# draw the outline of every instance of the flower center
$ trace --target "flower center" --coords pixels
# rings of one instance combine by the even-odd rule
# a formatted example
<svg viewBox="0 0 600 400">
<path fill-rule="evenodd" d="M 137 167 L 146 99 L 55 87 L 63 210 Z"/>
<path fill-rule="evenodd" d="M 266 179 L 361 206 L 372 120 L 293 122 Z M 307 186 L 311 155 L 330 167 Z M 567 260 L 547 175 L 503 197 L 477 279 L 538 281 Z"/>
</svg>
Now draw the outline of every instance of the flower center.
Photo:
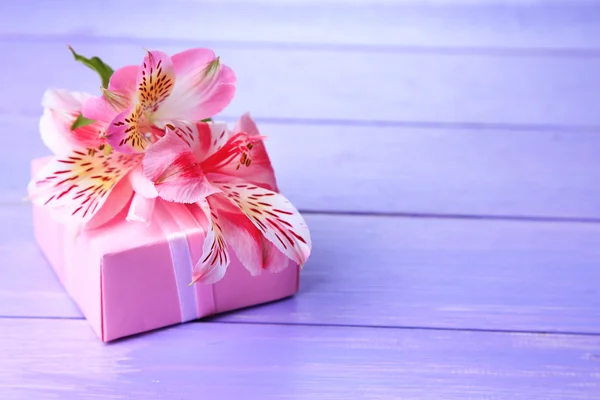
<svg viewBox="0 0 600 400">
<path fill-rule="evenodd" d="M 252 150 L 255 143 L 264 139 L 264 136 L 250 136 L 245 133 L 239 133 L 230 138 L 229 140 L 223 147 L 203 162 L 202 165 L 203 170 L 213 172 L 226 167 L 237 161 L 235 168 L 238 171 L 242 166 L 249 167 L 252 162 Z"/>
<path fill-rule="evenodd" d="M 236 166 L 236 170 L 240 170 L 239 169 L 243 164 L 247 167 L 249 167 L 250 166 L 252 161 L 251 156 L 251 152 L 253 145 L 251 142 L 247 142 L 245 145 L 240 147 L 239 150 L 241 154 L 238 165 Z"/>
</svg>

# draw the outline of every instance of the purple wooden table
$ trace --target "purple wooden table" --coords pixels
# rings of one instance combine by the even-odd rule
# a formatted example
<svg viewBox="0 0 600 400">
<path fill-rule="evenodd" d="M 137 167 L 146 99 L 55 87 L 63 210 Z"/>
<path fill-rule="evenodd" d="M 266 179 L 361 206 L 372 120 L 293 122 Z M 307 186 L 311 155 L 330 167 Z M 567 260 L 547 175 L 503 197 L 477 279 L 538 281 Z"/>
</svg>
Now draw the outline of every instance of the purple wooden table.
<svg viewBox="0 0 600 400">
<path fill-rule="evenodd" d="M 536 399 L 600 399 L 600 4 L 584 0 L 362 1 L 104 0 L 19 0 L 0 3 L 0 118 L 3 128 L 2 180 L 0 190 L 0 399 L 345 399 Z M 65 44 L 74 45 L 81 53 L 102 55 L 110 65 L 137 62 L 144 47 L 171 52 L 194 46 L 211 46 L 238 72 L 238 96 L 221 117 L 230 121 L 248 108 L 260 123 L 284 193 L 304 212 L 313 233 L 314 254 L 303 272 L 300 293 L 293 298 L 102 345 L 64 291 L 33 241 L 29 204 L 23 202 L 31 158 L 48 154 L 37 132 L 41 94 L 49 86 L 96 91 L 97 81 L 71 59 Z"/>
</svg>

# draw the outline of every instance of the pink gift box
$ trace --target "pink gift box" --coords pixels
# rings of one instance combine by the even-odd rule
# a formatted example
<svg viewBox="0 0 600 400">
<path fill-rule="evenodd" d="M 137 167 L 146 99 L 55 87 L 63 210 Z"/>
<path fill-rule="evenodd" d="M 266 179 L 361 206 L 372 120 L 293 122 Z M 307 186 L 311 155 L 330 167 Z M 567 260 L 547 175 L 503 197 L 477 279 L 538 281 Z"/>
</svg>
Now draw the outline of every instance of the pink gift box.
<svg viewBox="0 0 600 400">
<path fill-rule="evenodd" d="M 106 342 L 131 335 L 224 312 L 285 298 L 297 293 L 299 282 L 299 267 L 291 260 L 289 267 L 278 273 L 265 272 L 253 278 L 230 250 L 231 263 L 224 278 L 213 285 L 196 284 L 191 286 L 192 267 L 201 255 L 205 232 L 186 206 L 158 200 L 153 218 L 149 225 L 125 221 L 124 216 L 127 208 L 113 221 L 102 227 L 77 235 L 73 229 L 52 219 L 49 209 L 33 206 L 33 218 L 36 241 L 64 286 L 102 341 Z M 32 165 L 33 174 L 47 162 L 47 158 L 34 160 Z"/>
</svg>

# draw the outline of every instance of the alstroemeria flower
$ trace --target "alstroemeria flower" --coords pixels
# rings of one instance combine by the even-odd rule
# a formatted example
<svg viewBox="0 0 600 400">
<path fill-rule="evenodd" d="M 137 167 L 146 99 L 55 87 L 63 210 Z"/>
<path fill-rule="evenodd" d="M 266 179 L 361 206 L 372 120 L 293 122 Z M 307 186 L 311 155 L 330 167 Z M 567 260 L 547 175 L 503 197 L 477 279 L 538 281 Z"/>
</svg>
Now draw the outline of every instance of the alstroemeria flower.
<svg viewBox="0 0 600 400">
<path fill-rule="evenodd" d="M 43 205 L 51 208 L 55 217 L 64 221 L 81 223 L 87 228 L 97 227 L 109 221 L 122 210 L 134 194 L 132 185 L 140 188 L 144 195 L 151 198 L 154 188 L 141 171 L 142 154 L 125 154 L 105 151 L 105 143 L 97 134 L 105 129 L 105 125 L 98 122 L 72 130 L 72 125 L 81 112 L 82 102 L 93 96 L 82 93 L 72 93 L 62 90 L 48 90 L 43 97 L 44 112 L 40 122 L 40 132 L 45 143 L 56 156 L 46 165 L 28 185 L 29 198 L 37 205 Z M 134 203 L 148 203 L 145 200 L 138 198 Z M 149 209 L 147 204 L 144 209 Z"/>
<path fill-rule="evenodd" d="M 127 66 L 116 70 L 110 79 L 108 89 L 104 90 L 102 96 L 85 103 L 83 114 L 86 118 L 107 122 L 108 126 L 105 135 L 110 145 L 117 151 L 125 153 L 141 153 L 164 133 L 164 125 L 178 121 L 199 121 L 213 116 L 224 109 L 231 101 L 235 92 L 235 75 L 229 67 L 220 64 L 219 60 L 211 50 L 199 48 L 178 53 L 170 57 L 161 51 L 151 51 L 147 53 L 141 66 Z"/>
<path fill-rule="evenodd" d="M 73 130 L 65 128 L 71 126 L 81 113 L 83 103 L 95 97 L 90 94 L 82 92 L 71 92 L 61 89 L 55 89 L 44 92 L 42 99 L 42 105 L 44 109 L 43 115 L 40 121 L 40 131 L 43 142 L 48 148 L 56 154 L 63 152 L 67 149 L 74 147 L 87 147 L 96 148 L 105 143 L 100 137 L 105 128 L 104 124 L 97 122 L 83 126 Z"/>
<path fill-rule="evenodd" d="M 288 258 L 300 265 L 305 263 L 311 251 L 311 240 L 308 228 L 299 212 L 286 198 L 277 192 L 273 169 L 255 124 L 248 115 L 244 115 L 231 133 L 224 124 L 209 123 L 199 123 L 192 125 L 169 126 L 164 136 L 148 149 L 143 162 L 144 173 L 154 184 L 159 196 L 166 200 L 199 205 L 207 216 L 209 224 L 202 257 L 195 267 L 193 276 L 194 282 L 213 283 L 223 278 L 229 262 L 228 246 L 233 249 L 241 263 L 255 276 L 265 270 L 277 271 L 288 266 Z"/>
</svg>

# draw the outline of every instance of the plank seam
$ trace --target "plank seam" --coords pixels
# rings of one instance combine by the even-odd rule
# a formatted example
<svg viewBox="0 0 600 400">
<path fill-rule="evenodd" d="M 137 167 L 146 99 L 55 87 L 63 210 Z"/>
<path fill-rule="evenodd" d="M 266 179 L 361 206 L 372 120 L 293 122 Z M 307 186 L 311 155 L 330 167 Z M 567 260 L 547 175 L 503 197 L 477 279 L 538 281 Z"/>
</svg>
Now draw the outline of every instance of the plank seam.
<svg viewBox="0 0 600 400">
<path fill-rule="evenodd" d="M 291 125 L 327 126 L 379 127 L 382 128 L 392 127 L 431 130 L 451 129 L 456 130 L 471 131 L 475 130 L 480 131 L 540 132 L 557 133 L 581 133 L 596 134 L 600 133 L 600 126 L 592 125 L 537 124 L 495 123 L 460 121 L 453 122 L 443 121 L 424 121 L 414 120 L 410 121 L 402 120 L 363 120 L 341 119 L 317 118 L 273 117 L 263 117 L 257 116 L 253 118 L 259 123 Z M 227 122 L 233 122 L 237 121 L 238 117 L 234 116 L 224 115 L 218 117 Z"/>
<path fill-rule="evenodd" d="M 228 49 L 257 49 L 261 50 L 294 51 L 333 52 L 380 54 L 416 54 L 450 56 L 515 57 L 538 58 L 600 58 L 600 48 L 591 47 L 583 48 L 556 47 L 552 48 L 536 47 L 468 46 L 399 45 L 380 45 L 349 43 L 278 42 L 274 41 L 257 41 L 207 40 L 179 38 L 138 37 L 118 36 L 101 36 L 81 34 L 76 35 L 54 34 L 44 34 L 6 33 L 0 35 L 0 42 L 39 43 L 56 43 L 60 42 L 82 44 L 95 44 L 100 43 L 130 45 L 138 45 L 142 42 L 151 42 L 157 45 L 166 45 L 197 46 L 200 41 L 204 46 Z"/>
<path fill-rule="evenodd" d="M 85 321 L 85 317 L 67 316 L 25 316 L 5 315 L 0 315 L 0 320 L 5 320 L 14 319 L 19 320 L 23 319 L 40 320 L 80 320 Z"/>
<path fill-rule="evenodd" d="M 453 332 L 470 332 L 493 333 L 516 334 L 532 334 L 555 335 L 578 336 L 600 336 L 600 332 L 584 332 L 572 331 L 550 330 L 523 330 L 472 328 L 433 327 L 419 326 L 409 326 L 377 325 L 355 324 L 345 324 L 305 323 L 281 322 L 236 321 L 213 321 L 213 319 L 217 319 L 221 316 L 216 316 L 202 321 L 193 321 L 197 323 L 207 322 L 214 323 L 249 325 L 270 325 L 293 326 L 335 327 L 348 328 L 368 328 L 387 329 L 410 330 L 436 331 Z"/>
<path fill-rule="evenodd" d="M 371 120 L 336 119 L 330 118 L 308 118 L 253 116 L 254 121 L 260 124 L 312 126 L 339 126 L 385 128 L 393 128 L 393 127 L 414 129 L 431 130 L 493 131 L 512 132 L 533 132 L 566 133 L 600 134 L 600 125 L 572 125 L 550 124 L 528 124 L 494 123 L 459 121 L 454 122 L 442 121 Z M 0 109 L 0 118 L 39 118 L 42 112 L 41 107 L 39 111 L 23 110 L 19 112 L 12 112 Z M 236 122 L 240 116 L 224 115 L 215 117 L 224 122 Z"/>
<path fill-rule="evenodd" d="M 348 217 L 402 218 L 423 219 L 459 220 L 494 221 L 519 222 L 548 223 L 565 223 L 588 224 L 596 224 L 600 223 L 600 218 L 567 217 L 535 216 L 501 215 L 471 214 L 433 213 L 405 212 L 389 212 L 367 211 L 345 211 L 325 210 L 305 209 L 299 208 L 300 213 L 307 215 L 318 215 Z M 30 206 L 28 203 L 13 201 L 4 202 L 0 200 L 0 207 L 7 207 Z"/>
<path fill-rule="evenodd" d="M 465 220 L 500 221 L 526 222 L 545 223 L 572 223 L 595 224 L 600 223 L 600 218 L 566 217 L 536 216 L 500 215 L 472 214 L 434 213 L 404 212 L 351 211 L 339 211 L 317 210 L 299 209 L 302 214 L 313 215 L 350 216 L 365 217 L 404 218 L 427 219 L 442 219 Z"/>
<path fill-rule="evenodd" d="M 422 326 L 409 326 L 377 325 L 355 324 L 340 324 L 312 323 L 276 322 L 244 321 L 223 321 L 217 320 L 223 316 L 221 314 L 213 317 L 200 320 L 191 321 L 185 324 L 200 324 L 204 323 L 217 324 L 244 325 L 294 326 L 327 327 L 360 329 L 413 330 L 451 332 L 466 332 L 489 333 L 514 334 L 529 334 L 552 335 L 577 336 L 600 336 L 600 332 L 584 332 L 572 331 L 550 330 L 521 330 L 473 328 L 430 327 Z M 77 320 L 86 321 L 83 317 L 34 316 L 4 316 L 0 315 L 0 320 L 25 320 L 29 319 L 34 320 Z M 179 325 L 175 324 L 147 332 L 172 328 Z"/>
</svg>

